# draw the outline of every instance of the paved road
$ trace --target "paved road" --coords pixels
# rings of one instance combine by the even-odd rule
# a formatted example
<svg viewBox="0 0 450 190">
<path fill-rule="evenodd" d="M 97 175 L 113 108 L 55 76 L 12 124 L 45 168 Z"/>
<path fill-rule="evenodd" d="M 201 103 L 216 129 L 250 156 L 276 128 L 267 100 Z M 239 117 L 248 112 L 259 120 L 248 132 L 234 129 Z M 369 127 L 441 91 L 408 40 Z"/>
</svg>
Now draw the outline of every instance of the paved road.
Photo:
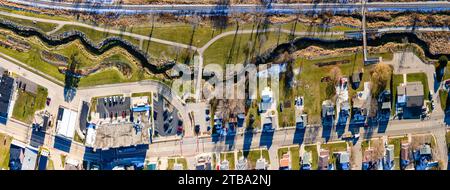
<svg viewBox="0 0 450 190">
<path fill-rule="evenodd" d="M 276 4 L 276 3 L 268 5 L 244 4 L 222 5 L 211 5 L 199 4 L 183 5 L 179 4 L 173 5 L 109 5 L 105 4 L 101 5 L 96 5 L 81 3 L 76 4 L 44 1 L 40 0 L 35 1 L 17 0 L 7 0 L 7 1 L 40 8 L 68 10 L 90 12 L 109 12 L 133 14 L 152 13 L 195 14 L 220 14 L 243 13 L 268 13 L 272 14 L 276 13 L 283 14 L 291 14 L 309 12 L 331 11 L 338 12 L 348 12 L 360 10 L 361 7 L 359 3 L 329 3 L 307 4 L 300 4 L 296 3 L 290 4 Z M 405 3 L 391 2 L 375 2 L 367 3 L 367 7 L 368 11 L 392 11 L 401 10 L 399 11 L 414 10 L 428 11 L 437 10 L 450 10 L 450 3 L 443 1 L 437 2 L 409 2 Z"/>
</svg>

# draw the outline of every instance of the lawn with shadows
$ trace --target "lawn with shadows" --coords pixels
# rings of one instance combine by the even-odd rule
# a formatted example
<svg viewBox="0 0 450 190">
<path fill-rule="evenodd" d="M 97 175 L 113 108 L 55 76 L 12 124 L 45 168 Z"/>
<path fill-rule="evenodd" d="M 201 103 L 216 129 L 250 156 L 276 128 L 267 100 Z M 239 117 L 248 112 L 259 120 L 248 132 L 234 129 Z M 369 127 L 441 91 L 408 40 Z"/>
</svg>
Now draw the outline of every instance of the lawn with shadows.
<svg viewBox="0 0 450 190">
<path fill-rule="evenodd" d="M 304 148 L 305 152 L 310 152 L 312 156 L 312 160 L 311 167 L 312 170 L 317 170 L 318 168 L 318 156 L 317 145 L 315 144 L 311 145 L 305 145 Z"/>
<path fill-rule="evenodd" d="M 235 156 L 234 152 L 227 152 L 225 153 L 221 153 L 220 156 L 220 160 L 222 161 L 226 159 L 229 163 L 229 167 L 230 169 L 234 169 L 235 167 Z"/>
<path fill-rule="evenodd" d="M 400 170 L 400 162 L 401 144 L 408 141 L 408 137 L 406 136 L 404 137 L 399 137 L 389 138 L 388 140 L 388 144 L 393 144 L 394 146 L 394 162 L 395 170 Z"/>
<path fill-rule="evenodd" d="M 300 157 L 299 146 L 291 146 L 293 147 L 289 147 L 279 148 L 278 151 L 278 159 L 281 159 L 283 155 L 289 152 L 290 156 L 291 171 L 292 170 L 300 170 Z"/>
<path fill-rule="evenodd" d="M 255 168 L 257 160 L 261 158 L 264 158 L 270 165 L 270 160 L 269 153 L 267 149 L 256 149 L 258 150 L 242 151 L 244 152 L 240 151 L 238 153 L 238 158 L 241 158 L 239 157 L 244 156 L 248 161 L 251 167 L 251 168 Z"/>
<path fill-rule="evenodd" d="M 168 165 L 167 170 L 173 170 L 175 164 L 180 164 L 182 165 L 184 170 L 187 170 L 188 169 L 187 164 L 187 162 L 185 158 L 179 157 L 175 157 L 173 158 L 169 158 L 168 161 Z"/>
</svg>

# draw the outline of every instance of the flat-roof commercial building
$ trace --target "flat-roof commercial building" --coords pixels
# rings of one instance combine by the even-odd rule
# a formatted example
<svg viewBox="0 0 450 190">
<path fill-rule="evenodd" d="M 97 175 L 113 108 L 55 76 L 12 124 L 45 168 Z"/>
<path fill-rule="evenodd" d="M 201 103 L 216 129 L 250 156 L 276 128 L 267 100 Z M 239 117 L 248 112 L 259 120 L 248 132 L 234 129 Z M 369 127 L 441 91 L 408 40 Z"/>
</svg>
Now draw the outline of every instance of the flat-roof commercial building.
<svg viewBox="0 0 450 190">
<path fill-rule="evenodd" d="M 74 136 L 75 132 L 75 128 L 77 117 L 77 112 L 64 108 L 60 107 L 58 112 L 57 125 L 57 135 L 68 139 L 72 139 Z"/>
<path fill-rule="evenodd" d="M 12 113 L 12 110 L 13 106 L 12 101 L 14 94 L 15 88 L 15 84 L 14 79 L 8 76 L 4 75 L 0 78 L 0 124 L 6 124 Z"/>
</svg>

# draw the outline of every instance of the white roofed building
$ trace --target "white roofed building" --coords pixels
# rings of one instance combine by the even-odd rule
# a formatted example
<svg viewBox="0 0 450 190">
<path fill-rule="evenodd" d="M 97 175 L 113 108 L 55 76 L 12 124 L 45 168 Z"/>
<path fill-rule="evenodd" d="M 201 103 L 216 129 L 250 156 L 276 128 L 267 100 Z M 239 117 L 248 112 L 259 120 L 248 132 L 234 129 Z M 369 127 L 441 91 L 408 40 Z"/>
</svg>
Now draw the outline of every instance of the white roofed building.
<svg viewBox="0 0 450 190">
<path fill-rule="evenodd" d="M 77 112 L 64 108 L 60 108 L 59 111 L 58 115 L 57 128 L 57 135 L 70 139 L 72 139 L 74 137 L 76 121 L 77 121 Z"/>
</svg>

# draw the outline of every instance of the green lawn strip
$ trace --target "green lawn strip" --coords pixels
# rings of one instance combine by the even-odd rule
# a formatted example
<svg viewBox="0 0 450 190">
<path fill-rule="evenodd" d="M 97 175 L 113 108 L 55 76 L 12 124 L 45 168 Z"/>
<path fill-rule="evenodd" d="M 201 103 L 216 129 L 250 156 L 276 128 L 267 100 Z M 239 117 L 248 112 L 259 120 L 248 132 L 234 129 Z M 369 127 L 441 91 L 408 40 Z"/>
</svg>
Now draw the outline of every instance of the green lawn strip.
<svg viewBox="0 0 450 190">
<path fill-rule="evenodd" d="M 391 88 L 392 89 L 391 91 L 393 96 L 394 102 L 392 105 L 392 110 L 395 110 L 396 106 L 395 106 L 397 102 L 397 87 L 404 82 L 403 75 L 399 74 L 395 74 L 393 75 L 392 84 L 393 84 Z M 395 114 L 395 111 L 392 111 L 391 113 L 392 115 Z"/>
<path fill-rule="evenodd" d="M 69 25 L 65 25 L 54 34 L 58 34 L 69 31 L 78 31 L 84 33 L 88 39 L 89 38 L 93 43 L 98 43 L 109 37 L 113 37 L 114 36 L 119 37 L 132 43 L 139 47 L 139 42 L 140 41 L 135 38 L 129 36 L 114 34 L 106 32 L 99 31 L 94 29 L 88 28 L 81 26 Z"/>
<path fill-rule="evenodd" d="M 159 59 L 165 59 L 176 60 L 179 62 L 183 62 L 188 55 L 192 57 L 192 53 L 189 53 L 187 49 L 177 47 L 149 41 L 145 40 L 142 45 L 143 45 L 142 50 L 145 52 L 149 53 L 149 57 Z M 139 48 L 141 44 L 139 40 L 130 36 L 113 34 L 79 26 L 66 25 L 55 33 L 62 33 L 68 31 L 78 31 L 83 32 L 86 36 L 88 38 L 95 43 L 99 43 L 105 39 L 109 37 L 119 37 L 130 42 Z"/>
<path fill-rule="evenodd" d="M 293 147 L 289 147 L 289 149 L 291 157 L 291 162 L 292 170 L 299 170 L 300 168 L 300 158 L 299 147 L 297 146 Z"/>
<path fill-rule="evenodd" d="M 278 119 L 279 127 L 284 127 L 295 126 L 295 109 L 294 100 L 297 93 L 296 89 L 291 87 L 287 86 L 285 77 L 280 77 L 279 88 L 279 97 L 277 103 L 277 108 L 280 108 L 280 105 L 284 105 L 283 106 L 282 112 L 279 112 L 278 116 L 280 117 Z"/>
<path fill-rule="evenodd" d="M 168 162 L 167 170 L 173 170 L 173 169 L 175 162 L 175 158 L 170 158 L 169 157 Z"/>
<path fill-rule="evenodd" d="M 389 138 L 388 140 L 388 144 L 390 144 L 394 145 L 394 154 L 395 170 L 399 170 L 400 168 L 400 160 L 401 146 L 402 142 L 406 142 L 408 141 L 408 137 L 404 136 L 406 137 L 401 137 Z"/>
<path fill-rule="evenodd" d="M 212 22 L 205 25 L 199 25 L 195 26 L 192 24 L 176 22 L 177 23 L 154 23 L 154 27 L 152 24 L 138 26 L 134 26 L 127 28 L 127 32 L 148 36 L 151 34 L 152 37 L 160 39 L 169 40 L 175 42 L 187 44 L 191 44 L 191 43 L 195 46 L 200 47 L 206 44 L 207 42 L 223 32 L 234 31 L 236 30 L 237 26 L 236 24 L 232 24 L 228 25 L 225 29 L 217 29 L 211 26 Z M 349 27 L 341 26 L 337 26 L 326 29 L 316 26 L 308 26 L 302 23 L 297 23 L 295 32 L 300 32 L 307 31 L 320 33 L 326 31 L 342 31 L 355 30 Z M 291 30 L 295 22 L 292 21 L 287 23 L 281 24 L 270 24 L 269 27 L 272 28 L 278 28 L 281 26 L 282 29 Z M 239 30 L 250 30 L 254 27 L 254 23 L 239 24 Z"/>
<path fill-rule="evenodd" d="M 139 76 L 139 73 L 133 73 L 133 75 L 129 78 L 124 77 L 120 71 L 115 68 L 108 68 L 103 70 L 82 78 L 81 79 L 79 83 L 79 87 L 85 87 L 99 85 L 108 84 L 112 84 L 128 82 L 134 82 L 142 80 L 151 79 L 159 80 L 159 79 L 150 75 L 146 74 L 142 75 L 144 76 Z"/>
<path fill-rule="evenodd" d="M 78 142 L 84 144 L 84 139 L 80 139 L 82 138 L 78 135 L 78 132 L 75 132 L 74 139 L 75 142 Z"/>
<path fill-rule="evenodd" d="M 9 169 L 10 147 L 13 139 L 13 138 L 5 134 L 1 133 L 0 134 L 0 170 L 3 169 Z"/>
<path fill-rule="evenodd" d="M 64 48 L 57 48 L 51 52 L 63 55 L 70 59 L 72 55 L 76 55 L 75 58 L 80 65 L 79 69 L 96 66 L 98 64 L 104 61 L 111 61 L 124 63 L 131 67 L 132 75 L 128 81 L 121 72 L 116 72 L 110 77 L 101 77 L 103 79 L 98 82 L 92 84 L 105 84 L 119 82 L 137 81 L 138 80 L 155 78 L 148 74 L 143 72 L 143 70 L 139 70 L 137 64 L 133 57 L 127 56 L 123 54 L 119 51 L 105 58 L 95 59 L 97 56 L 90 53 L 86 50 L 79 49 L 80 44 L 77 45 L 78 42 L 73 42 L 62 47 Z M 30 40 L 31 49 L 27 52 L 18 52 L 14 50 L 0 47 L 0 51 L 44 73 L 48 74 L 52 77 L 60 81 L 64 81 L 65 76 L 58 71 L 58 67 L 50 64 L 42 60 L 40 53 L 42 49 L 48 49 L 48 47 L 44 47 L 41 43 L 37 43 L 36 40 Z M 80 86 L 89 86 L 90 80 L 84 81 L 83 80 L 92 76 L 90 75 L 81 79 Z M 112 52 L 109 51 L 104 54 L 109 54 Z M 98 78 L 93 77 L 95 81 Z M 107 72 L 104 74 L 112 74 Z M 89 55 L 85 54 L 89 53 Z"/>
<path fill-rule="evenodd" d="M 335 143 L 321 144 L 321 148 L 324 149 L 329 150 L 330 157 L 329 162 L 335 164 L 336 160 L 335 154 L 333 154 L 337 152 L 346 151 L 347 149 L 347 143 L 345 142 L 337 142 L 339 143 Z"/>
<path fill-rule="evenodd" d="M 268 151 L 264 149 L 262 151 L 258 149 L 258 150 L 243 151 L 246 152 L 243 154 L 248 156 L 246 157 L 250 163 L 252 167 L 256 166 L 256 164 L 257 160 L 261 158 L 261 154 L 262 152 L 262 157 L 265 158 L 268 163 L 269 164 L 270 164 L 270 160 Z"/>
<path fill-rule="evenodd" d="M 20 52 L 0 46 L 0 52 L 1 52 L 11 57 L 16 59 L 21 62 L 44 73 L 49 75 L 54 78 L 60 81 L 64 81 L 64 75 L 58 71 L 58 67 L 52 65 L 42 60 L 40 56 L 40 51 L 42 47 L 33 43 L 30 43 L 31 47 L 31 49 L 27 52 Z"/>
<path fill-rule="evenodd" d="M 258 97 L 255 101 L 254 99 L 249 109 L 245 120 L 247 128 L 248 127 L 250 127 L 250 116 L 253 115 L 255 120 L 252 126 L 254 129 L 258 129 L 261 128 L 261 117 L 259 113 L 258 114 L 258 109 L 259 103 L 261 100 L 259 94 Z"/>
<path fill-rule="evenodd" d="M 73 20 L 66 17 L 64 17 L 60 15 L 56 16 L 57 15 L 53 15 L 38 13 L 36 13 L 28 11 L 23 11 L 12 9 L 11 9 L 4 7 L 0 7 L 0 11 L 8 12 L 10 13 L 22 15 L 31 17 L 47 19 L 55 20 L 59 20 L 64 21 Z"/>
<path fill-rule="evenodd" d="M 177 163 L 182 164 L 184 170 L 187 170 L 188 168 L 187 164 L 187 160 L 184 158 L 178 158 L 176 159 Z"/>
<path fill-rule="evenodd" d="M 65 167 L 66 159 L 67 156 L 62 154 L 60 155 L 61 159 L 62 167 Z"/>
<path fill-rule="evenodd" d="M 222 161 L 226 159 L 229 162 L 229 166 L 230 170 L 234 170 L 235 166 L 235 156 L 234 152 L 227 152 L 225 153 L 221 153 L 220 156 L 220 160 Z"/>
<path fill-rule="evenodd" d="M 33 94 L 19 89 L 17 99 L 13 110 L 12 117 L 18 120 L 29 124 L 32 123 L 32 122 L 35 112 L 41 110 L 45 108 L 46 99 L 48 95 L 48 91 L 44 88 L 39 86 L 37 92 L 37 94 Z"/>
<path fill-rule="evenodd" d="M 311 152 L 312 159 L 311 168 L 313 170 L 317 170 L 318 168 L 318 156 L 317 145 L 313 144 L 315 145 L 306 145 L 304 146 L 304 150 L 307 152 Z"/>
<path fill-rule="evenodd" d="M 15 23 L 19 25 L 25 26 L 32 27 L 42 30 L 43 32 L 47 32 L 51 31 L 56 28 L 57 24 L 41 22 L 34 22 L 30 20 L 27 20 L 13 17 L 2 15 L 0 15 L 0 19 L 8 20 Z"/>
<path fill-rule="evenodd" d="M 187 170 L 188 169 L 187 164 L 187 162 L 185 158 L 169 158 L 168 161 L 168 166 L 167 170 L 173 170 L 174 168 L 175 163 L 182 164 L 184 170 Z"/>
<path fill-rule="evenodd" d="M 439 92 L 440 103 L 441 105 L 442 110 L 444 110 L 444 112 L 447 108 L 447 101 L 449 92 L 445 91 L 447 90 L 440 89 Z"/>
<path fill-rule="evenodd" d="M 53 160 L 49 159 L 48 158 L 48 162 L 47 165 L 46 170 L 54 170 L 54 165 Z"/>
<path fill-rule="evenodd" d="M 242 63 L 246 60 L 250 60 L 251 58 L 261 54 L 281 43 L 287 42 L 289 38 L 287 34 L 282 33 L 278 36 L 275 32 L 269 32 L 265 33 L 262 33 L 258 35 L 254 34 L 250 34 L 230 35 L 222 38 L 218 40 L 210 46 L 204 53 L 204 64 L 217 64 L 221 65 L 225 67 L 225 64 L 233 64 Z"/>
</svg>

